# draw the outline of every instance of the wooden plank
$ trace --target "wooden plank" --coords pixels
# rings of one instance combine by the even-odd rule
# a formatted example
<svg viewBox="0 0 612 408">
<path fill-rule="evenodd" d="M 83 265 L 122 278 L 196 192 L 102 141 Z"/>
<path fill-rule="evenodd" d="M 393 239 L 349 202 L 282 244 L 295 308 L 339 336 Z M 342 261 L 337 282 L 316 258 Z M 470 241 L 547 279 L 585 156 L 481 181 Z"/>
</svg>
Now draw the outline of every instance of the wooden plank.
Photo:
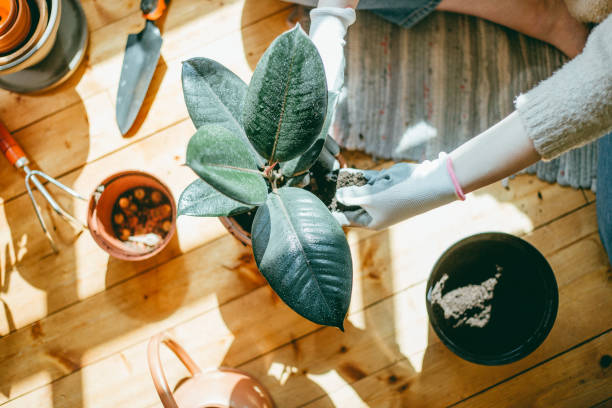
<svg viewBox="0 0 612 408">
<path fill-rule="evenodd" d="M 248 81 L 251 74 L 249 63 L 242 55 L 233 53 L 229 55 L 224 51 L 243 47 L 242 35 L 248 38 L 248 49 L 257 60 L 273 39 L 286 28 L 287 10 L 247 27 L 243 31 L 237 30 L 206 46 L 197 47 L 190 43 L 189 50 L 182 47 L 176 58 L 166 64 L 162 59 L 150 86 L 157 91 L 148 94 L 143 104 L 147 116 L 139 124 L 137 129 L 126 138 L 121 136 L 115 124 L 114 94 L 100 93 L 66 109 L 62 110 L 19 131 L 15 135 L 32 161 L 50 175 L 57 176 L 78 168 L 85 164 L 185 119 L 189 116 L 183 101 L 180 76 L 182 60 L 196 56 L 208 56 L 217 59 Z M 0 161 L 0 187 L 3 201 L 26 192 L 21 174 L 5 161 Z M 116 58 L 97 63 L 94 75 L 107 81 L 114 77 L 118 81 L 121 64 L 121 55 Z M 98 32 L 102 37 L 110 34 Z"/>
<path fill-rule="evenodd" d="M 127 327 L 126 317 L 108 304 L 107 298 L 118 299 L 117 308 L 124 311 L 142 308 L 138 303 L 143 290 L 138 288 L 153 286 L 161 291 L 148 294 L 150 303 L 161 304 L 168 292 L 175 293 L 174 284 L 167 288 L 157 282 L 167 282 L 175 277 L 176 263 L 182 259 L 189 263 L 213 253 L 216 260 L 222 247 L 201 248 L 151 272 L 137 277 L 48 317 L 40 322 L 43 334 L 38 343 L 30 339 L 32 328 L 22 329 L 0 340 L 0 350 L 21 350 L 18 358 L 7 351 L 8 359 L 0 354 L 0 373 L 9 373 L 10 379 L 0 377 L 0 383 L 11 384 L 11 398 L 45 384 L 49 379 L 33 381 L 34 373 L 48 368 L 52 379 L 76 372 L 76 367 L 84 366 L 83 371 L 73 375 L 104 379 L 107 364 L 119 357 L 115 353 L 122 349 L 124 358 L 133 344 L 143 342 L 152 330 L 173 326 L 189 316 L 198 316 L 176 327 L 176 333 L 190 350 L 196 350 L 196 356 L 208 366 L 221 364 L 237 366 L 284 345 L 284 349 L 297 343 L 291 341 L 317 330 L 315 326 L 291 311 L 275 297 L 266 285 L 227 304 L 206 312 L 202 302 L 190 297 L 177 312 L 181 317 L 173 315 L 157 322 L 154 327 Z M 396 251 L 386 238 L 375 234 L 365 245 L 363 241 L 353 246 L 355 270 L 355 289 L 351 310 L 350 327 L 366 328 L 358 313 L 370 305 L 423 281 L 425 275 L 418 270 L 404 267 L 412 260 L 419 266 L 418 254 L 406 251 L 406 244 Z M 62 350 L 62 355 L 76 356 L 73 370 L 43 366 L 49 363 L 43 357 L 48 350 Z M 590 219 L 591 229 L 595 229 L 592 212 L 589 217 L 590 206 L 556 222 L 562 229 Z M 220 272 L 212 259 L 204 272 L 191 273 L 189 287 L 204 285 Z M 142 383 L 149 384 L 142 356 L 129 360 L 133 378 L 142 376 Z M 122 393 L 112 393 L 128 402 L 136 392 L 140 400 L 146 387 L 135 387 Z M 65 395 L 64 386 L 75 379 L 62 379 L 53 383 L 54 393 Z M 581 246 L 579 251 L 572 251 L 562 259 L 560 267 L 570 258 L 584 250 Z M 580 238 L 555 229 L 552 233 L 566 236 L 569 241 Z M 39 395 L 37 391 L 17 401 L 29 401 Z M 101 392 L 108 383 L 100 382 L 92 392 Z M 208 337 L 191 336 L 205 327 Z M 413 281 L 396 279 L 401 274 L 414 276 Z M 85 398 L 89 401 L 88 390 L 84 387 L 84 396 L 75 395 L 74 399 Z M 97 321 L 100 314 L 105 318 L 95 324 L 83 324 L 91 319 Z M 422 294 L 413 298 L 415 304 L 421 306 Z M 274 361 L 274 353 L 259 359 Z M 592 255 L 592 251 L 601 251 L 601 247 L 593 247 L 585 256 Z M 581 336 L 585 330 L 575 330 L 574 335 Z M 113 327 L 109 328 L 103 321 L 113 321 Z M 590 321 L 584 325 L 596 327 L 596 322 Z M 254 265 L 243 267 L 253 271 Z M 331 329 L 323 329 L 328 333 L 336 333 Z M 365 339 L 371 340 L 371 336 L 361 335 Z M 103 333 L 96 331 L 101 324 Z M 562 247 L 569 242 L 558 242 Z M 596 263 L 601 258 L 591 257 Z M 182 267 L 188 273 L 193 269 Z M 316 353 L 308 358 L 318 358 Z M 317 345 L 325 343 L 322 339 Z"/>
<path fill-rule="evenodd" d="M 85 13 L 90 31 L 95 31 L 105 26 L 123 18 L 128 15 L 133 14 L 140 14 L 140 1 L 121 0 L 117 0 L 110 2 L 99 2 L 95 0 L 81 0 L 81 5 Z"/>
<path fill-rule="evenodd" d="M 84 0 L 83 4 L 86 15 L 91 26 L 91 36 L 88 51 L 83 66 L 76 75 L 66 83 L 51 91 L 40 94 L 22 95 L 0 90 L 0 117 L 11 131 L 15 131 L 101 92 L 108 91 L 114 101 L 127 37 L 129 33 L 137 32 L 142 28 L 143 20 L 139 11 L 139 2 L 126 0 L 107 2 Z M 185 49 L 201 48 L 224 37 L 230 33 L 250 26 L 291 6 L 278 0 L 232 0 L 221 2 L 214 2 L 206 0 L 173 0 L 163 26 L 164 44 L 161 57 L 167 61 L 178 58 Z M 228 49 L 240 49 L 240 45 L 235 45 Z M 274 31 L 273 27 L 268 27 L 268 31 Z"/>
<path fill-rule="evenodd" d="M 473 408 L 494 406 L 501 407 L 548 407 L 552 406 L 572 408 L 577 407 L 588 407 L 610 397 L 612 393 L 612 368 L 601 359 L 606 357 L 610 358 L 609 354 L 612 347 L 612 331 L 607 333 L 519 376 L 501 384 L 483 393 L 464 401 L 456 406 Z"/>
</svg>

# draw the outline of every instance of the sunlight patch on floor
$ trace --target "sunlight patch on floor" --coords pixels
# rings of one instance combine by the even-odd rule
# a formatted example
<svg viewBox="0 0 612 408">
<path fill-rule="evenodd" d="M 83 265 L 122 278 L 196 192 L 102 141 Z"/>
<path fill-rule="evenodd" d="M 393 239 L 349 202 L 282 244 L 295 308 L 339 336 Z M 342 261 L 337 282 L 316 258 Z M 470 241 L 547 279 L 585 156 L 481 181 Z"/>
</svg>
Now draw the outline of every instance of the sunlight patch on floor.
<svg viewBox="0 0 612 408">
<path fill-rule="evenodd" d="M 276 362 L 272 362 L 268 371 L 267 374 L 272 377 L 276 379 L 281 386 L 284 386 L 289 379 L 293 374 L 297 374 L 299 370 L 295 367 Z"/>
<path fill-rule="evenodd" d="M 360 329 L 365 330 L 366 326 L 365 317 L 364 313 L 355 313 L 364 309 L 363 285 L 361 274 L 356 270 L 361 264 L 360 251 L 354 249 L 351 251 L 353 259 L 353 266 L 354 270 L 353 275 L 353 285 L 350 305 L 347 318 L 351 324 Z"/>
<path fill-rule="evenodd" d="M 400 351 L 410 362 L 413 368 L 416 372 L 420 372 L 422 368 L 422 357 L 421 353 L 427 348 L 429 341 L 428 337 L 429 325 L 425 304 L 425 282 L 415 287 L 405 291 L 395 296 L 393 300 L 396 332 L 395 330 L 395 341 Z"/>
<path fill-rule="evenodd" d="M 336 371 L 330 371 L 323 374 L 307 374 L 307 377 L 322 388 L 327 396 L 332 402 L 334 406 L 341 407 L 363 407 L 367 406 L 360 397 L 358 393 L 350 386 L 346 382 Z M 341 390 L 335 393 L 334 392 L 335 390 Z"/>
</svg>

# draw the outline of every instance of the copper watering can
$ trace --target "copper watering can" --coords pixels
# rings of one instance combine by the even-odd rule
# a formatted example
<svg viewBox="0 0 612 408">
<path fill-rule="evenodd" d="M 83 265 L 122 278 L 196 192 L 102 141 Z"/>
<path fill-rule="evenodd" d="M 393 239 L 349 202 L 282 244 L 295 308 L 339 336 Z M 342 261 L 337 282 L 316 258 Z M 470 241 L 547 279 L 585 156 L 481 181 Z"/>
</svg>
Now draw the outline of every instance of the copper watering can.
<svg viewBox="0 0 612 408">
<path fill-rule="evenodd" d="M 202 371 L 182 347 L 164 332 L 152 337 L 148 345 L 148 362 L 153 381 L 164 408 L 274 408 L 274 404 L 268 392 L 259 381 L 243 371 L 222 367 L 217 369 Z M 169 386 L 161 364 L 160 353 L 160 343 L 165 344 L 179 359 L 193 376 L 185 381 L 173 393 Z"/>
</svg>

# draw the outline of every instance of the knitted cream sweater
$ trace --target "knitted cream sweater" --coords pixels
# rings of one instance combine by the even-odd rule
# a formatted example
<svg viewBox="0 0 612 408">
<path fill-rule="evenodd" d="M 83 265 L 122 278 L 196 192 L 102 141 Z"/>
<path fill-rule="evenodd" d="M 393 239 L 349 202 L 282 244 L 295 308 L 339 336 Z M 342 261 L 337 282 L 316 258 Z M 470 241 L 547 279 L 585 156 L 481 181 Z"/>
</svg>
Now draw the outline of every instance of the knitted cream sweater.
<svg viewBox="0 0 612 408">
<path fill-rule="evenodd" d="M 582 22 L 594 22 L 598 23 L 604 20 L 612 11 L 612 0 L 565 0 L 570 13 L 578 20 Z"/>
<path fill-rule="evenodd" d="M 544 160 L 550 160 L 570 149 L 584 145 L 612 131 L 612 14 L 609 14 L 591 33 L 582 53 L 566 64 L 549 78 L 528 92 L 519 96 L 514 102 L 529 136 L 533 140 L 535 148 Z"/>
</svg>

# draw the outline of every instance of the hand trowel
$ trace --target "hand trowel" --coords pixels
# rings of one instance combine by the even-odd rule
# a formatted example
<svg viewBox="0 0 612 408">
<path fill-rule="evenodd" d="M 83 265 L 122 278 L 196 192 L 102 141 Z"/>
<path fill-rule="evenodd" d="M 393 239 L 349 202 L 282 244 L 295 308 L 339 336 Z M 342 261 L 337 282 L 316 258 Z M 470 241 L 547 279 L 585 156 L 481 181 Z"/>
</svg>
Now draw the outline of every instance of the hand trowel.
<svg viewBox="0 0 612 408">
<path fill-rule="evenodd" d="M 156 68 L 159 59 L 162 42 L 161 34 L 155 22 L 162 16 L 167 6 L 167 0 L 141 0 L 140 7 L 146 20 L 145 28 L 137 34 L 130 34 L 128 38 L 121 73 L 116 103 L 116 119 L 122 135 L 126 134 L 132 126 L 141 106 Z"/>
</svg>

